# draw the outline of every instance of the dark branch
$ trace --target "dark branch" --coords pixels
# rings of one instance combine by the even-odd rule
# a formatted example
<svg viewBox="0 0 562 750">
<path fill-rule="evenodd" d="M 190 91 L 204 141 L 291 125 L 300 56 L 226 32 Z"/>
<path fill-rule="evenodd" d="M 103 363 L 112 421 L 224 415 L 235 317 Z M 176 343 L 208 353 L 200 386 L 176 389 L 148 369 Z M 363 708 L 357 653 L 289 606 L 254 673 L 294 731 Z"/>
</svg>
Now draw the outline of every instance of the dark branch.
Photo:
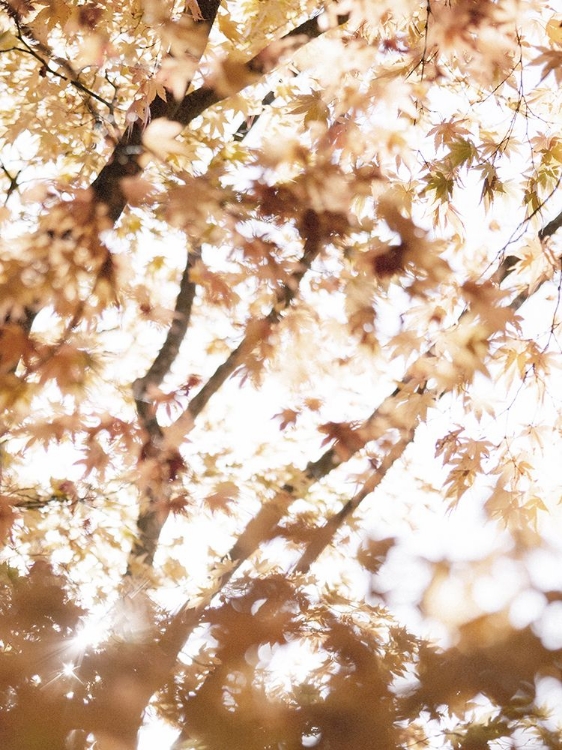
<svg viewBox="0 0 562 750">
<path fill-rule="evenodd" d="M 200 249 L 188 253 L 188 258 L 182 276 L 174 310 L 173 321 L 169 329 L 165 340 L 158 354 L 146 374 L 134 383 L 135 398 L 144 400 L 151 386 L 159 386 L 167 374 L 176 358 L 190 321 L 192 307 L 196 289 L 196 285 L 190 281 L 190 272 L 195 264 L 200 258 Z"/>
<path fill-rule="evenodd" d="M 392 418 L 399 397 L 419 397 L 419 408 L 411 414 L 409 425 L 402 425 L 398 432 L 398 437 L 391 448 L 386 448 L 381 463 L 358 493 L 336 514 L 315 532 L 315 537 L 305 550 L 294 568 L 298 572 L 305 572 L 327 546 L 333 542 L 336 534 L 346 520 L 379 484 L 412 441 L 418 424 L 423 418 L 432 398 L 438 399 L 441 393 L 427 391 L 425 398 L 420 398 L 426 387 L 425 383 L 417 383 L 413 373 L 418 369 L 416 361 L 411 367 L 393 393 L 380 404 L 356 431 L 357 439 L 345 452 L 345 462 L 370 442 L 388 433 L 390 428 L 396 428 Z M 294 482 L 294 486 L 285 485 L 276 494 L 272 501 L 266 503 L 246 527 L 231 550 L 229 555 L 233 563 L 231 568 L 223 573 L 209 595 L 209 600 L 195 608 L 184 607 L 172 620 L 162 640 L 162 648 L 171 653 L 174 649 L 178 653 L 189 636 L 202 619 L 211 599 L 223 590 L 241 565 L 263 544 L 275 536 L 281 521 L 293 501 L 303 496 L 315 482 L 325 477 L 342 463 L 336 446 L 328 450 L 317 460 L 309 463 Z M 510 307 L 516 311 L 530 295 L 521 294 L 511 302 Z M 553 222 L 542 231 L 545 237 L 547 227 L 552 234 L 558 227 L 552 229 Z M 423 358 L 433 356 L 429 351 Z"/>
<path fill-rule="evenodd" d="M 107 206 L 108 215 L 113 222 L 117 221 L 127 202 L 120 184 L 122 178 L 138 175 L 143 170 L 138 159 L 144 151 L 142 144 L 144 124 L 137 120 L 121 138 L 108 164 L 102 169 L 92 185 L 95 199 Z M 210 86 L 204 86 L 187 94 L 179 105 L 174 101 L 165 102 L 157 96 L 150 106 L 149 120 L 165 118 L 187 126 L 210 107 L 245 87 L 248 81 L 241 74 L 240 78 L 242 82 L 238 90 L 234 88 L 223 94 Z M 267 58 L 268 69 L 279 60 L 275 58 L 275 47 L 285 39 L 302 37 L 303 44 L 319 36 L 323 33 L 319 25 L 319 16 L 305 22 L 285 35 L 282 39 L 272 43 L 243 66 L 248 75 L 253 75 L 257 78 L 267 72 L 264 62 Z M 219 4 L 216 0 L 209 0 L 204 6 L 209 8 L 207 18 L 214 18 Z M 347 16 L 337 19 L 342 24 L 347 20 Z M 282 47 L 277 56 L 282 55 Z"/>
<path fill-rule="evenodd" d="M 187 329 L 196 286 L 189 281 L 190 261 L 185 270 L 177 300 L 174 320 L 164 344 L 146 375 L 134 383 L 134 394 L 139 420 L 147 436 L 141 459 L 165 463 L 167 459 L 164 434 L 157 421 L 155 407 L 150 397 L 150 386 L 159 386 L 176 357 Z M 116 221 L 126 203 L 120 184 L 121 177 L 137 174 L 142 170 L 137 158 L 142 152 L 142 128 L 136 122 L 125 140 L 118 145 L 112 161 L 104 168 L 92 186 L 98 198 L 107 205 L 112 220 Z M 148 565 L 152 564 L 161 531 L 165 522 L 166 485 L 158 481 L 145 492 L 137 525 L 138 536 L 131 553 L 128 573 L 133 559 L 140 558 Z M 296 294 L 302 279 L 321 248 L 320 221 L 314 211 L 308 210 L 302 218 L 302 233 L 305 238 L 304 251 L 298 269 L 278 291 L 270 313 L 263 319 L 264 325 L 263 331 L 268 331 L 281 319 L 283 311 L 290 305 Z M 189 426 L 220 387 L 254 350 L 263 334 L 259 326 L 246 335 L 241 343 L 215 372 L 170 430 L 175 434 L 184 429 L 186 422 Z M 291 32 L 286 36 L 298 36 L 303 29 L 312 39 L 321 33 L 317 19 L 312 19 Z M 165 116 L 172 117 L 170 106 L 161 99 L 155 99 L 151 108 L 152 117 Z M 256 66 L 257 56 L 247 65 Z M 177 440 L 172 440 L 173 445 L 177 445 Z"/>
<path fill-rule="evenodd" d="M 188 258 L 182 276 L 174 310 L 174 318 L 161 349 L 144 377 L 138 379 L 132 387 L 139 421 L 146 435 L 141 460 L 157 460 L 162 448 L 163 433 L 157 421 L 153 395 L 150 390 L 159 386 L 169 371 L 178 354 L 189 325 L 196 286 L 190 279 L 190 271 L 200 255 L 200 251 L 188 253 Z M 128 573 L 131 573 L 131 561 L 141 558 L 148 565 L 152 564 L 162 528 L 166 519 L 165 506 L 166 497 L 161 497 L 162 487 L 153 487 L 149 486 L 142 501 L 137 524 L 137 538 L 131 552 Z"/>
<path fill-rule="evenodd" d="M 107 214 L 113 223 L 117 221 L 127 202 L 121 186 L 121 180 L 126 177 L 136 176 L 142 172 L 143 168 L 139 162 L 139 158 L 144 151 L 142 144 L 142 138 L 145 124 L 137 119 L 124 133 L 117 144 L 109 161 L 102 169 L 92 184 L 94 199 L 107 207 Z M 201 0 L 198 4 L 202 14 L 203 20 L 193 22 L 196 29 L 207 39 L 220 5 L 220 0 Z M 149 108 L 149 119 L 168 118 L 179 105 L 172 98 L 168 102 L 156 96 Z M 205 45 L 201 43 L 200 47 L 203 52 Z"/>
<path fill-rule="evenodd" d="M 303 220 L 303 226 L 301 230 L 305 238 L 303 254 L 299 262 L 298 268 L 281 287 L 277 292 L 275 301 L 268 315 L 262 319 L 265 326 L 252 326 L 252 332 L 246 334 L 241 342 L 218 368 L 189 404 L 186 410 L 176 421 L 172 427 L 172 431 L 176 434 L 181 431 L 183 425 L 191 426 L 195 418 L 199 415 L 210 399 L 222 385 L 248 357 L 254 350 L 258 344 L 263 331 L 267 332 L 281 320 L 284 311 L 288 308 L 298 291 L 301 281 L 321 249 L 321 241 L 319 220 L 314 211 L 308 209 Z"/>
<path fill-rule="evenodd" d="M 248 74 L 255 74 L 262 75 L 268 72 L 274 64 L 278 64 L 283 56 L 283 47 L 276 51 L 276 47 L 285 40 L 295 38 L 296 44 L 290 48 L 293 52 L 297 46 L 303 45 L 325 33 L 322 29 L 320 20 L 324 14 L 322 13 L 314 18 L 308 20 L 289 32 L 280 39 L 275 41 L 243 65 L 244 71 Z M 186 126 L 210 107 L 226 98 L 225 94 L 221 93 L 211 86 L 204 86 L 187 95 L 171 118 L 181 124 Z M 338 25 L 343 25 L 348 19 L 348 15 L 338 17 Z M 238 93 L 234 88 L 228 92 L 228 96 Z M 244 82 L 240 85 L 240 90 L 248 84 Z M 298 37 L 302 37 L 301 44 L 297 44 Z M 240 74 L 240 80 L 245 81 L 244 76 Z"/>
<path fill-rule="evenodd" d="M 130 552 L 126 575 L 131 577 L 135 572 L 135 561 L 141 561 L 145 566 L 152 567 L 158 546 L 159 538 L 167 516 L 165 508 L 166 500 L 158 495 L 149 486 L 143 499 L 147 507 L 141 507 L 136 524 L 136 537 Z"/>
<path fill-rule="evenodd" d="M 540 230 L 538 235 L 540 240 L 542 241 L 554 235 L 562 225 L 562 210 L 554 219 L 549 222 Z"/>
</svg>

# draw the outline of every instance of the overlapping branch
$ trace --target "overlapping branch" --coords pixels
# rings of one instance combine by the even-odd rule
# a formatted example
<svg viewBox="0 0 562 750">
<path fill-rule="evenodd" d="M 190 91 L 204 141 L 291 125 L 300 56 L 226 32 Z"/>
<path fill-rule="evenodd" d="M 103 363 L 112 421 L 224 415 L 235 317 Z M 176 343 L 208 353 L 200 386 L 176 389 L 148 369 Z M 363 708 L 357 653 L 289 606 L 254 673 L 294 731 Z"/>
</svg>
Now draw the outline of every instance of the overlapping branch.
<svg viewBox="0 0 562 750">
<path fill-rule="evenodd" d="M 353 439 L 339 447 L 337 443 L 314 462 L 310 462 L 293 480 L 293 484 L 283 486 L 269 502 L 265 503 L 239 536 L 229 555 L 232 564 L 215 580 L 205 600 L 195 607 L 190 607 L 188 602 L 172 619 L 161 640 L 161 649 L 170 657 L 178 654 L 193 631 L 204 618 L 206 610 L 213 598 L 223 590 L 243 563 L 262 545 L 276 536 L 280 530 L 279 525 L 292 503 L 306 494 L 313 484 L 325 477 L 337 467 L 355 455 L 369 443 L 385 438 L 384 451 L 377 466 L 359 491 L 335 514 L 325 524 L 314 531 L 313 536 L 293 568 L 294 572 L 305 573 L 332 542 L 345 521 L 378 486 L 414 438 L 416 428 L 423 420 L 428 408 L 444 393 L 440 391 L 431 392 L 415 373 L 423 370 L 415 362 L 411 367 L 393 393 L 386 398 L 354 432 Z M 553 235 L 559 227 L 553 221 L 541 230 L 540 235 L 543 242 Z M 509 306 L 516 311 L 530 295 L 518 294 Z M 511 261 L 506 257 L 495 275 L 503 279 L 513 271 L 503 267 Z M 405 419 L 397 420 L 398 407 L 406 401 L 411 408 L 407 409 Z M 422 358 L 434 356 L 429 352 Z"/>
<path fill-rule="evenodd" d="M 139 556 L 151 565 L 166 514 L 161 511 L 166 504 L 167 481 L 175 470 L 171 466 L 180 454 L 170 456 L 157 420 L 154 400 L 151 396 L 169 371 L 187 331 L 196 287 L 190 279 L 190 270 L 196 257 L 196 253 L 190 253 L 181 281 L 172 323 L 164 344 L 146 374 L 135 382 L 133 392 L 140 424 L 146 434 L 142 458 L 165 467 L 155 482 L 148 482 L 138 521 L 138 538 L 133 548 L 131 559 Z M 188 93 L 180 103 L 171 98 L 166 101 L 157 96 L 150 105 L 149 120 L 165 118 L 187 125 L 213 104 L 236 92 L 269 71 L 288 50 L 292 50 L 323 33 L 318 16 L 289 31 L 281 40 L 271 43 L 251 60 L 240 66 L 240 86 L 233 85 L 225 92 L 211 85 L 205 85 L 199 90 Z M 109 160 L 91 184 L 93 201 L 104 208 L 106 218 L 115 224 L 127 203 L 122 184 L 123 178 L 139 175 L 145 166 L 140 157 L 144 154 L 143 135 L 145 124 L 137 119 L 120 137 Z M 246 335 L 242 342 L 217 371 L 189 406 L 189 420 L 193 419 L 234 370 L 244 362 L 266 331 L 258 326 Z M 279 291 L 274 306 L 264 322 L 270 328 L 279 322 L 284 310 L 291 302 L 319 247 L 308 236 L 299 268 Z M 50 71 L 68 80 L 85 94 L 91 93 L 85 90 L 71 66 L 54 57 L 47 48 L 41 47 L 14 10 L 12 17 L 27 51 L 44 63 L 39 52 L 54 60 L 62 72 Z M 194 27 L 201 35 L 203 43 L 198 46 L 202 55 L 221 0 L 197 0 L 201 18 L 193 20 Z M 30 330 L 38 309 L 29 309 L 20 323 L 26 330 Z M 292 45 L 278 43 L 291 39 Z"/>
<path fill-rule="evenodd" d="M 271 43 L 249 61 L 240 65 L 237 78 L 239 85 L 232 81 L 226 91 L 214 85 L 205 84 L 199 88 L 188 93 L 179 104 L 175 100 L 165 101 L 156 96 L 150 106 L 149 121 L 164 118 L 186 126 L 212 106 L 233 95 L 272 69 L 286 53 L 287 49 L 281 42 L 290 39 L 294 41 L 291 51 L 322 34 L 321 13 L 292 30 L 279 40 Z M 137 119 L 123 135 L 117 144 L 110 160 L 104 167 L 92 184 L 95 200 L 106 206 L 108 216 L 115 222 L 119 217 L 127 202 L 120 183 L 123 178 L 137 175 L 143 170 L 139 159 L 144 152 L 142 140 L 144 124 Z M 207 22 L 212 23 L 220 3 L 215 0 L 207 0 L 207 10 L 201 10 Z M 338 17 L 338 24 L 344 24 L 348 16 Z"/>
<path fill-rule="evenodd" d="M 158 423 L 151 391 L 161 383 L 174 361 L 187 331 L 195 289 L 189 275 L 195 256 L 190 254 L 182 279 L 174 313 L 174 320 L 162 348 L 144 377 L 135 382 L 133 390 L 140 423 L 147 436 L 142 457 L 160 463 L 165 469 L 155 482 L 148 484 L 143 496 L 137 526 L 137 538 L 131 552 L 128 572 L 132 573 L 135 559 L 151 566 L 167 514 L 165 510 L 168 491 L 166 483 L 172 476 L 164 467 L 181 459 L 177 452 L 178 436 L 188 431 L 203 408 L 232 373 L 246 361 L 259 343 L 281 319 L 284 310 L 290 305 L 298 290 L 301 280 L 321 248 L 321 237 L 318 216 L 312 211 L 307 211 L 302 219 L 301 233 L 304 238 L 304 250 L 297 269 L 277 292 L 272 309 L 266 317 L 248 327 L 246 334 L 238 346 L 217 369 L 173 426 L 164 433 Z M 129 132 L 125 133 L 117 147 L 112 159 L 100 173 L 92 185 L 97 201 L 105 204 L 112 221 L 116 221 L 125 205 L 125 198 L 120 183 L 123 176 L 138 174 L 141 169 L 139 157 L 143 150 L 141 125 L 136 121 Z M 179 106 L 174 102 L 167 103 L 157 97 L 151 105 L 151 119 L 165 117 L 186 125 L 210 106 L 225 97 L 214 89 L 204 88 L 187 95 Z M 285 35 L 284 39 L 293 38 L 303 43 L 322 34 L 318 17 L 305 22 Z M 244 65 L 246 72 L 264 73 L 263 60 L 271 62 L 274 43 Z M 217 11 L 210 1 L 204 15 L 207 20 Z M 337 22 L 344 23 L 347 17 L 340 17 Z"/>
<path fill-rule="evenodd" d="M 304 250 L 296 269 L 276 292 L 275 299 L 270 311 L 263 319 L 254 322 L 240 343 L 217 369 L 189 404 L 183 414 L 179 416 L 169 431 L 175 438 L 190 429 L 195 419 L 226 380 L 243 364 L 259 342 L 281 319 L 284 312 L 289 306 L 297 294 L 301 281 L 322 248 L 319 218 L 313 210 L 308 210 L 303 218 L 301 232 L 304 238 Z"/>
<path fill-rule="evenodd" d="M 414 438 L 414 429 L 410 431 L 403 433 L 386 454 L 379 465 L 371 474 L 357 493 L 347 501 L 340 511 L 329 519 L 324 526 L 319 528 L 295 565 L 293 571 L 302 573 L 306 572 L 324 550 L 333 542 L 336 535 L 346 520 L 359 506 L 367 496 L 371 494 L 382 481 L 392 466 L 402 455 Z M 405 376 L 395 392 L 385 400 L 378 409 L 388 412 L 392 407 L 392 402 L 403 387 L 411 381 L 415 371 L 421 370 L 417 360 Z M 537 234 L 542 243 L 555 234 L 562 225 L 562 211 L 556 218 L 546 224 Z M 503 280 L 513 272 L 515 265 L 512 257 L 508 256 L 501 264 L 496 273 L 496 278 Z M 515 312 L 531 295 L 527 292 L 518 294 L 510 303 L 509 308 Z M 431 351 L 421 356 L 425 358 L 433 356 Z M 420 411 L 417 420 L 418 424 L 423 417 Z M 434 393 L 435 400 L 443 394 Z M 423 408 L 428 408 L 426 403 Z"/>
<path fill-rule="evenodd" d="M 243 364 L 259 344 L 279 322 L 297 294 L 301 281 L 322 248 L 322 238 L 320 220 L 313 210 L 307 210 L 302 221 L 301 232 L 304 238 L 303 253 L 297 268 L 277 291 L 270 312 L 261 320 L 252 322 L 241 342 L 221 364 L 171 428 L 163 431 L 158 424 L 149 388 L 158 386 L 168 371 L 176 356 L 187 329 L 189 317 L 182 309 L 190 310 L 196 286 L 189 281 L 190 262 L 186 268 L 177 300 L 175 318 L 167 338 L 147 374 L 136 382 L 134 387 L 137 409 L 141 423 L 147 433 L 151 452 L 164 460 L 168 449 L 175 450 L 179 436 L 186 432 L 212 396 L 236 369 Z M 161 531 L 167 517 L 163 510 L 163 495 L 166 491 L 164 484 L 158 483 L 153 487 L 149 487 L 138 520 L 138 538 L 132 550 L 131 559 L 140 558 L 148 565 L 152 563 Z"/>
</svg>

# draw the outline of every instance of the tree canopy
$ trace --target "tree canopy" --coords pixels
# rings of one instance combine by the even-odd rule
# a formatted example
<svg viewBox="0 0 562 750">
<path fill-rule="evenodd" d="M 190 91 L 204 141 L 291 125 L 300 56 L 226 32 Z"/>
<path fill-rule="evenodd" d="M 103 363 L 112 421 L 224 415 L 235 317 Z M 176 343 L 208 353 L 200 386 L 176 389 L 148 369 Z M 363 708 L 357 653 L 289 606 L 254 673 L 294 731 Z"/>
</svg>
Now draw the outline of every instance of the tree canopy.
<svg viewBox="0 0 562 750">
<path fill-rule="evenodd" d="M 561 346 L 562 14 L 539 0 L 121 0 L 0 0 L 0 224 L 0 739 L 3 750 L 134 750 L 157 725 L 171 750 L 289 750 L 304 748 L 495 750 L 562 747 L 560 478 L 558 469 L 562 447 Z"/>
</svg>

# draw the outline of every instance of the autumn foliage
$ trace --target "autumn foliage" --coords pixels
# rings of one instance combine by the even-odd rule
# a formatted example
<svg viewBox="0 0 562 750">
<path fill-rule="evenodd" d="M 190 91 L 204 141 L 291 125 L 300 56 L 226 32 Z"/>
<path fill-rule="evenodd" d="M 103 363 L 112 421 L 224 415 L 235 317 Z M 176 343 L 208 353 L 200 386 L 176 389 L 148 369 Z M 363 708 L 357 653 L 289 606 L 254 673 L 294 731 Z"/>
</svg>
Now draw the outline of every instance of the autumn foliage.
<svg viewBox="0 0 562 750">
<path fill-rule="evenodd" d="M 562 588 L 559 505 L 561 435 L 560 360 L 562 181 L 562 15 L 539 0 L 121 0 L 0 0 L 0 224 L 0 749 L 5 750 L 129 750 L 155 747 L 173 750 L 361 750 L 561 748 Z"/>
</svg>

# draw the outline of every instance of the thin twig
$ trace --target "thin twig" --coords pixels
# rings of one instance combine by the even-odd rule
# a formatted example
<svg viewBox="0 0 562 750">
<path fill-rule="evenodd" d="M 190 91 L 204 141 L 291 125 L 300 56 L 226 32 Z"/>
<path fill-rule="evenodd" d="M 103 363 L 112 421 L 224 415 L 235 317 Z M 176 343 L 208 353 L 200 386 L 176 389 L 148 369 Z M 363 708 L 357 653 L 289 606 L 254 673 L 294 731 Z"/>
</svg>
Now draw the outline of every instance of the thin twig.
<svg viewBox="0 0 562 750">
<path fill-rule="evenodd" d="M 24 45 L 24 49 L 14 48 L 19 51 L 27 53 L 40 62 L 44 72 L 66 81 L 82 93 L 98 101 L 109 109 L 111 116 L 113 113 L 113 105 L 90 89 L 80 80 L 79 75 L 74 69 L 68 60 L 55 55 L 48 45 L 39 40 L 28 25 L 22 22 L 17 12 L 7 2 L 1 1 L 1 5 L 11 18 L 16 26 L 18 39 Z M 96 121 L 101 121 L 102 117 L 92 105 L 90 101 L 86 98 L 85 103 L 88 110 Z M 47 62 L 46 58 L 63 69 L 64 73 L 53 69 Z M 42 53 L 37 52 L 34 47 Z"/>
</svg>

